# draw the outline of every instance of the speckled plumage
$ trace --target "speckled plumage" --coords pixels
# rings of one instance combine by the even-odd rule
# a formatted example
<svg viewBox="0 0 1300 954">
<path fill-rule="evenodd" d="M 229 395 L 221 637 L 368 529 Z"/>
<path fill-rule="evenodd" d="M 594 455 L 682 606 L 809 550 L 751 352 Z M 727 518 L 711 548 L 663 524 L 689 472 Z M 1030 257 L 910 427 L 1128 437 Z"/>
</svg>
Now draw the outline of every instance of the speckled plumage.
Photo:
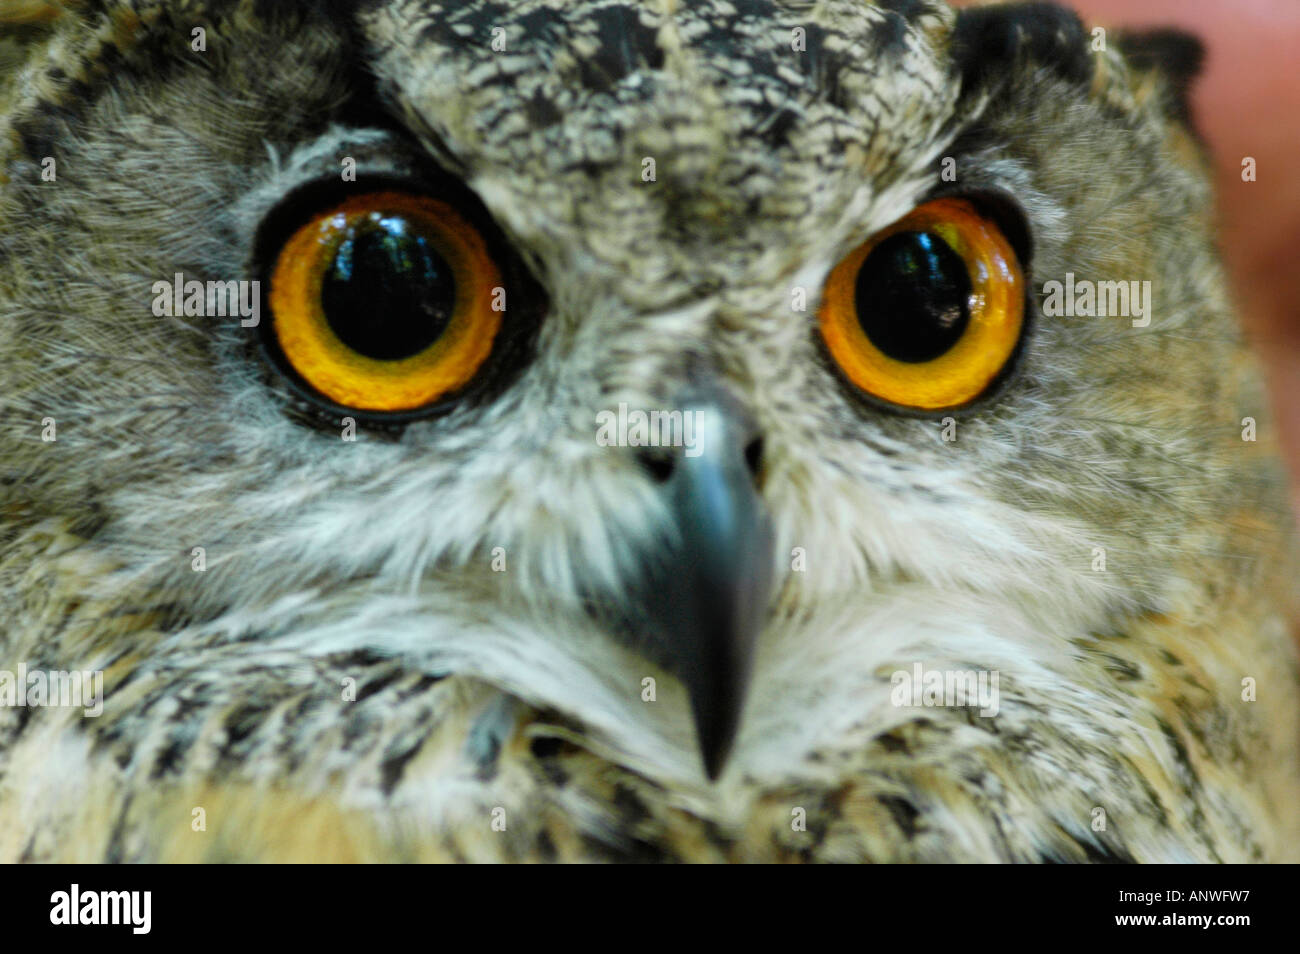
<svg viewBox="0 0 1300 954">
<path fill-rule="evenodd" d="M 578 2 L 173 3 L 109 0 L 42 20 L 45 4 L 0 5 L 22 27 L 0 100 L 0 667 L 104 669 L 107 694 L 101 718 L 66 709 L 0 709 L 0 858 L 33 860 L 394 859 L 461 860 L 1294 860 L 1300 823 L 1300 679 L 1286 621 L 1294 609 L 1295 549 L 1254 371 L 1238 343 L 1213 242 L 1207 179 L 1167 83 L 1110 49 L 1095 53 L 1072 15 L 954 13 L 921 0 Z M 298 184 L 337 176 L 342 155 L 370 174 L 440 167 L 472 188 L 546 293 L 507 312 L 521 326 L 516 367 L 446 414 L 340 441 L 337 421 L 314 417 L 267 368 L 236 320 L 154 317 L 149 286 L 179 271 L 205 279 L 248 278 L 259 222 Z M 831 368 L 815 330 L 816 293 L 840 256 L 938 190 L 943 157 L 956 158 L 959 187 L 1010 192 L 1031 226 L 1033 287 L 1065 273 L 1153 282 L 1153 323 L 1037 316 L 1018 376 L 960 418 L 955 443 L 930 419 L 893 415 L 856 401 Z M 638 547 L 664 529 L 663 503 L 631 456 L 593 441 L 595 412 L 619 404 L 664 408 L 697 364 L 710 365 L 756 418 L 766 441 L 762 490 L 776 533 L 775 596 L 734 754 L 715 785 L 702 776 L 680 685 L 607 634 L 584 610 L 584 595 L 628 587 Z M 890 673 L 914 665 L 1000 672 L 1001 712 L 890 706 Z M 1240 439 L 1245 416 L 1260 419 L 1260 441 Z M 790 310 L 796 286 L 813 299 L 806 314 Z M 657 677 L 658 701 L 642 702 L 643 677 Z M 1242 702 L 1242 679 L 1257 680 L 1258 702 Z M 192 52 L 190 29 L 202 25 L 208 50 Z M 57 159 L 57 181 L 41 181 L 43 157 Z M 656 158 L 657 181 L 641 181 L 643 157 Z M 207 570 L 191 570 L 192 547 L 206 548 Z"/>
</svg>

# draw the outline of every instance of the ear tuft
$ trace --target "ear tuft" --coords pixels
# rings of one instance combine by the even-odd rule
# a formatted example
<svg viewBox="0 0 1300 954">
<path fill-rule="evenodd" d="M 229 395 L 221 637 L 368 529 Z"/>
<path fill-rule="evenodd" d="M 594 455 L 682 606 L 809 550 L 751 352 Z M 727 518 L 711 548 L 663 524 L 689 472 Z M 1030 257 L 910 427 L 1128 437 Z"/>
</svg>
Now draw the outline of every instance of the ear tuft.
<svg viewBox="0 0 1300 954">
<path fill-rule="evenodd" d="M 1190 92 L 1193 82 L 1202 70 L 1205 59 L 1205 46 L 1196 36 L 1179 30 L 1163 28 L 1143 31 L 1122 31 L 1115 42 L 1131 67 L 1141 71 L 1154 71 L 1164 77 L 1168 93 L 1165 111 L 1191 129 L 1193 125 L 1190 104 Z"/>
<path fill-rule="evenodd" d="M 1093 76 L 1094 64 L 1082 22 L 1075 12 L 1052 3 L 1030 2 L 995 6 L 963 8 L 958 13 L 952 39 L 952 57 L 961 77 L 963 95 L 1028 62 L 1050 68 L 1067 80 L 1085 83 Z"/>
</svg>

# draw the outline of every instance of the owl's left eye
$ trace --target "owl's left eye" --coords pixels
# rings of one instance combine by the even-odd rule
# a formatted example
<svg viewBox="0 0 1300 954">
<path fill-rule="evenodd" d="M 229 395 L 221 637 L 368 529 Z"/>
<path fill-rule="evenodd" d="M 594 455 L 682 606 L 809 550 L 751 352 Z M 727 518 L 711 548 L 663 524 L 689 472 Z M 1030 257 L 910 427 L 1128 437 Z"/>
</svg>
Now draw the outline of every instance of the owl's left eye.
<svg viewBox="0 0 1300 954">
<path fill-rule="evenodd" d="M 989 389 L 1015 354 L 1024 326 L 1024 279 L 1016 253 L 996 222 L 964 199 L 939 199 L 924 204 L 850 253 L 832 271 L 824 291 L 818 322 L 828 350 L 846 377 L 865 393 L 903 409 L 935 411 L 965 406 Z"/>
<path fill-rule="evenodd" d="M 271 329 L 284 361 L 313 390 L 339 405 L 369 413 L 416 411 L 465 387 L 488 357 L 501 324 L 502 276 L 479 230 L 449 204 L 433 197 L 391 190 L 357 195 L 314 216 L 287 239 L 276 256 L 270 280 Z"/>
</svg>

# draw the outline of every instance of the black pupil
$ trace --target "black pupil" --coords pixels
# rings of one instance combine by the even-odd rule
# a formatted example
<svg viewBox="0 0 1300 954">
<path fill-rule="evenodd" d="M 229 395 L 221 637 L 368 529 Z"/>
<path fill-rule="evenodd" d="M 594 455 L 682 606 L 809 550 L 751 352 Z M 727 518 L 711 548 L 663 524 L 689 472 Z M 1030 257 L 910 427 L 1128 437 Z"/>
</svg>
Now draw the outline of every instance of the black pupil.
<svg viewBox="0 0 1300 954">
<path fill-rule="evenodd" d="M 323 279 L 321 301 L 328 324 L 343 343 L 360 354 L 379 360 L 396 360 L 418 354 L 438 339 L 445 331 L 455 308 L 456 290 L 451 268 L 412 221 L 401 216 L 374 213 L 345 237 Z"/>
<path fill-rule="evenodd" d="M 860 325 L 868 338 L 883 354 L 898 361 L 917 363 L 932 360 L 947 352 L 961 337 L 968 323 L 971 282 L 965 262 L 939 234 L 925 231 L 902 231 L 885 239 L 872 249 L 858 272 L 855 290 L 855 306 Z"/>
</svg>

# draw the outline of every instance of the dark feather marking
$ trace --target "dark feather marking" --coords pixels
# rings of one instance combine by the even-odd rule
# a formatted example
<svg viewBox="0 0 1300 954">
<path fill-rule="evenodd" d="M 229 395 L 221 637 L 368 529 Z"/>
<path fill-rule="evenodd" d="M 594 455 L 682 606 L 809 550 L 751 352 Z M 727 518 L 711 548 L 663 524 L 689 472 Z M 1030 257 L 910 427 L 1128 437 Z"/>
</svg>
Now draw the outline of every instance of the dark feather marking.
<svg viewBox="0 0 1300 954">
<path fill-rule="evenodd" d="M 895 796 L 882 795 L 877 797 L 878 801 L 888 810 L 895 823 L 906 838 L 911 839 L 915 837 L 919 827 L 917 823 L 920 813 L 916 807 L 909 801 L 903 798 Z"/>
<path fill-rule="evenodd" d="M 429 735 L 427 730 L 406 745 L 396 746 L 385 752 L 381 766 L 381 791 L 385 797 L 390 796 L 403 776 L 407 765 L 416 754 L 420 751 Z"/>
</svg>

